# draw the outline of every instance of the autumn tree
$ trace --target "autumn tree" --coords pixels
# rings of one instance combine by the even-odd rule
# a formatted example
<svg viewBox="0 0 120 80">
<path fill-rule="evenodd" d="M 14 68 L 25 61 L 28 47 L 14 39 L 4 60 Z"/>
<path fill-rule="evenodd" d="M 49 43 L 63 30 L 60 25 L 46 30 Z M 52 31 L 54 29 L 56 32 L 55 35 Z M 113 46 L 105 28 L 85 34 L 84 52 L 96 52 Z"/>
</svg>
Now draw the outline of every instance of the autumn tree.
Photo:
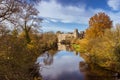
<svg viewBox="0 0 120 80">
<path fill-rule="evenodd" d="M 16 27 L 20 29 L 25 33 L 25 37 L 28 44 L 31 40 L 30 39 L 29 33 L 31 29 L 36 29 L 40 28 L 40 23 L 42 19 L 38 17 L 38 15 L 39 11 L 35 8 L 33 4 L 30 4 L 25 2 L 23 3 L 19 6 L 20 12 L 15 15 L 14 20 L 16 20 Z"/>
<path fill-rule="evenodd" d="M 90 38 L 94 38 L 100 36 L 102 36 L 104 33 L 106 29 L 108 29 L 112 28 L 112 22 L 109 16 L 102 12 L 95 14 L 94 16 L 90 18 L 89 23 L 89 27 L 86 31 L 86 37 Z"/>
<path fill-rule="evenodd" d="M 0 37 L 2 37 L 9 33 L 11 31 L 9 30 L 8 30 L 6 26 L 2 24 L 0 24 Z"/>
<path fill-rule="evenodd" d="M 30 2 L 29 3 L 34 5 L 42 0 L 27 0 L 29 1 L 23 0 L 0 0 L 0 22 L 4 21 L 5 20 L 11 21 L 12 22 L 11 18 L 10 18 L 12 15 L 17 13 L 18 11 L 19 13 L 19 4 L 23 4 L 24 2 L 28 2 L 26 3 Z"/>
<path fill-rule="evenodd" d="M 17 0 L 0 0 L 0 22 L 4 21 L 5 20 L 9 20 L 10 22 L 10 19 L 11 15 L 12 15 L 19 11 L 18 7 L 18 3 Z"/>
<path fill-rule="evenodd" d="M 0 0 L 0 7 L 1 5 L 0 10 L 0 25 L 2 22 L 6 22 L 9 23 L 9 21 L 11 25 L 11 23 L 13 24 L 19 28 L 20 28 L 24 31 L 26 39 L 28 43 L 30 42 L 29 31 L 32 29 L 30 28 L 34 28 L 34 29 L 39 26 L 38 22 L 39 24 L 41 20 L 40 18 L 37 18 L 38 13 L 39 13 L 37 9 L 36 9 L 34 5 L 36 5 L 34 4 L 38 2 L 41 0 L 27 0 L 29 1 L 23 0 Z"/>
</svg>

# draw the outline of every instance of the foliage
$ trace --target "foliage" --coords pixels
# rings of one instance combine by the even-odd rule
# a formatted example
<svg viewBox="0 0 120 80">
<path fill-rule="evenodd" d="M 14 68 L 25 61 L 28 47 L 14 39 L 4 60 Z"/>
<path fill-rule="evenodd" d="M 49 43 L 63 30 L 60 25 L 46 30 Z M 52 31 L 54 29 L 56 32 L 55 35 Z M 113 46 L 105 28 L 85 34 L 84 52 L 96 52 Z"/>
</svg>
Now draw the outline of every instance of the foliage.
<svg viewBox="0 0 120 80">
<path fill-rule="evenodd" d="M 120 70 L 119 65 L 120 67 L 120 52 L 119 54 L 120 50 L 120 26 L 115 29 L 109 30 L 109 29 L 105 31 L 104 36 L 95 38 L 93 39 L 89 39 L 91 40 L 85 39 L 79 40 L 79 46 L 82 46 L 79 49 L 81 53 L 85 53 L 83 54 L 86 61 L 87 62 L 91 64 L 92 63 L 94 63 L 95 64 L 103 67 L 113 71 L 119 72 Z"/>
<path fill-rule="evenodd" d="M 0 24 L 2 23 L 6 24 L 4 23 L 8 23 L 15 26 L 11 26 L 13 27 L 21 30 L 24 31 L 26 40 L 28 44 L 31 40 L 29 34 L 29 33 L 31 29 L 32 27 L 32 29 L 36 29 L 36 30 L 40 29 L 40 24 L 42 20 L 41 18 L 38 18 L 38 15 L 39 11 L 35 8 L 34 4 L 30 3 L 27 2 L 29 1 L 21 0 L 5 0 L 0 2 L 0 6 L 2 6 L 2 8 L 0 8 Z M 41 0 L 29 0 L 35 2 L 39 1 Z"/>
<path fill-rule="evenodd" d="M 47 41 L 47 45 L 50 49 L 52 45 L 54 45 L 52 46 L 58 48 L 56 47 L 57 45 L 56 46 L 57 40 L 57 36 L 52 32 L 48 32 L 46 33 L 43 34 L 43 39 L 46 43 Z"/>
<path fill-rule="evenodd" d="M 90 55 L 93 55 L 94 57 L 94 59 L 91 59 L 100 65 L 104 67 L 111 68 L 109 69 L 117 71 L 120 70 L 119 65 L 120 67 L 119 59 L 120 61 L 120 54 L 118 53 L 120 48 L 119 49 L 120 39 L 119 41 L 120 35 L 120 31 L 119 33 L 120 29 L 116 29 L 116 30 L 109 31 L 109 30 L 105 32 L 104 36 L 100 39 L 100 38 L 94 40 L 90 42 L 90 45 L 92 45 L 90 52 L 89 50 Z M 94 42 L 94 46 L 93 44 Z"/>
<path fill-rule="evenodd" d="M 85 38 L 79 40 L 79 39 L 74 43 L 77 44 L 78 47 L 77 48 L 86 61 L 87 62 L 90 64 L 98 65 L 106 69 L 111 70 L 111 71 L 120 73 L 120 67 L 119 69 L 120 63 L 120 24 L 117 24 L 116 27 L 111 29 L 112 25 L 112 21 L 110 20 L 109 16 L 108 16 L 104 13 L 97 13 L 99 14 L 95 14 L 92 18 L 91 17 L 89 23 L 89 27 L 86 32 L 85 37 Z M 75 48 L 76 50 L 76 47 Z"/>
<path fill-rule="evenodd" d="M 112 22 L 109 17 L 109 16 L 104 13 L 101 12 L 101 13 L 96 14 L 92 17 L 90 18 L 89 23 L 89 27 L 86 31 L 86 36 L 84 37 L 89 38 L 95 38 L 99 36 L 103 36 L 104 33 L 106 29 L 108 29 L 112 28 Z"/>
<path fill-rule="evenodd" d="M 72 44 L 72 46 L 75 50 L 79 52 L 80 50 L 81 52 L 80 47 L 80 46 L 76 44 Z"/>
<path fill-rule="evenodd" d="M 24 2 L 24 3 L 21 4 L 19 8 L 20 10 L 20 11 L 17 15 L 16 13 L 15 20 L 17 19 L 19 21 L 16 22 L 17 28 L 23 29 L 21 30 L 24 31 L 26 40 L 28 43 L 31 41 L 29 34 L 30 30 L 31 32 L 31 27 L 33 29 L 37 29 L 37 31 L 40 27 L 40 23 L 42 19 L 38 18 L 38 14 L 39 12 L 32 4 L 28 4 Z"/>
<path fill-rule="evenodd" d="M 81 40 L 77 40 L 75 44 L 72 45 L 75 50 L 81 52 L 79 53 L 83 53 L 87 52 L 87 50 L 88 40 L 86 39 L 79 39 Z"/>
<path fill-rule="evenodd" d="M 56 44 L 57 40 L 56 36 L 54 33 L 50 33 L 46 35 L 46 33 L 42 34 L 41 33 L 37 33 L 35 32 L 40 30 L 40 28 L 41 18 L 38 18 L 38 11 L 35 7 L 35 5 L 38 1 L 42 1 L 40 0 L 0 0 L 0 80 L 33 80 L 33 79 L 37 80 L 37 79 L 42 76 L 39 74 L 38 63 L 37 66 L 34 66 L 36 61 L 36 58 L 43 53 L 43 52 L 52 48 L 56 48 Z M 10 28 L 12 27 L 15 29 L 13 30 L 8 28 L 8 27 L 10 24 Z M 7 25 L 8 23 L 9 25 Z"/>
<path fill-rule="evenodd" d="M 0 0 L 0 7 L 1 5 L 0 12 L 0 23 L 5 20 L 7 20 L 11 22 L 13 22 L 10 18 L 11 16 L 18 12 L 19 12 L 19 10 L 17 0 Z"/>
<path fill-rule="evenodd" d="M 3 45 L 1 46 L 0 47 L 0 66 L 1 64 L 0 69 L 0 80 L 30 80 L 37 79 L 37 77 L 41 77 L 41 76 L 38 71 L 39 71 L 38 67 L 34 67 L 37 57 L 42 54 L 45 50 L 52 49 L 50 48 L 56 47 L 55 44 L 56 46 L 56 35 L 54 33 L 50 33 L 50 35 L 43 34 L 43 38 L 41 34 L 35 34 L 31 33 L 30 36 L 31 34 L 30 38 L 31 36 L 31 42 L 28 44 L 23 36 L 19 35 L 20 33 L 17 32 L 17 30 L 14 30 L 9 33 L 5 34 L 5 36 L 0 36 L 0 45 Z M 55 39 L 53 39 L 54 37 Z"/>
<path fill-rule="evenodd" d="M 15 14 L 20 12 L 20 7 L 24 7 L 19 5 L 24 4 L 27 3 L 25 4 L 30 4 L 34 5 L 42 0 L 0 0 L 0 22 L 2 22 L 6 20 L 11 22 L 14 23 L 14 20 L 12 18 Z M 29 2 L 30 3 L 28 3 L 28 2 Z"/>
</svg>

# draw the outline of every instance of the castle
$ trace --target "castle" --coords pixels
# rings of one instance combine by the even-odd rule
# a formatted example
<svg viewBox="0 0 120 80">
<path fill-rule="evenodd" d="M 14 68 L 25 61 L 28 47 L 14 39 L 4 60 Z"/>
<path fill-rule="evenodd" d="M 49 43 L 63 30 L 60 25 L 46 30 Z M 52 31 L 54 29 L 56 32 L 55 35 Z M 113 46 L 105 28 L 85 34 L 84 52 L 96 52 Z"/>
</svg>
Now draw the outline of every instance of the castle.
<svg viewBox="0 0 120 80">
<path fill-rule="evenodd" d="M 58 39 L 58 43 L 64 40 L 76 39 L 80 38 L 81 40 L 84 36 L 84 31 L 82 31 L 78 32 L 78 29 L 75 29 L 74 32 L 64 33 L 60 33 L 57 35 Z"/>
</svg>

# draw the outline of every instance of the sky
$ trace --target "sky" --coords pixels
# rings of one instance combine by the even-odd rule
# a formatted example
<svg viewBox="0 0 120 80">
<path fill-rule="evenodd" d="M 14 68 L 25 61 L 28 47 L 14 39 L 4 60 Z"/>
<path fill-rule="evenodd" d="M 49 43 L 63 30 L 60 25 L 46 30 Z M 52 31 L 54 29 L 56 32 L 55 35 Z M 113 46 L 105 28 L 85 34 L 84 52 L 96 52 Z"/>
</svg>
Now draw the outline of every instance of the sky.
<svg viewBox="0 0 120 80">
<path fill-rule="evenodd" d="M 111 20 L 113 21 L 113 25 L 118 24 L 116 23 L 120 23 L 120 0 L 41 0 L 41 2 L 36 5 L 36 8 L 39 10 L 40 14 L 39 12 L 39 17 L 43 18 L 43 20 L 41 24 L 42 26 L 43 31 L 54 31 L 54 32 L 58 31 L 67 32 L 71 32 L 75 30 L 73 29 L 78 29 L 80 31 L 86 30 L 88 28 L 89 24 L 88 25 L 89 19 L 89 18 L 96 14 L 96 13 L 101 12 L 105 12 L 109 17 L 110 15 Z"/>
</svg>

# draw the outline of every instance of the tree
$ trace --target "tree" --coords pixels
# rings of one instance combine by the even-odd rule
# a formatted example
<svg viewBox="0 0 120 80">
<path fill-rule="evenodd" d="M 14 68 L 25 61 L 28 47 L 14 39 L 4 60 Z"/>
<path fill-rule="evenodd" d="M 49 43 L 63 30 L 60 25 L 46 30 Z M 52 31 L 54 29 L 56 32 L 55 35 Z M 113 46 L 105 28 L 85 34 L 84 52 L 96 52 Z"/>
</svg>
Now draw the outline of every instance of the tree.
<svg viewBox="0 0 120 80">
<path fill-rule="evenodd" d="M 9 30 L 8 30 L 6 26 L 2 24 L 0 24 L 0 37 L 2 37 L 9 33 L 11 31 Z"/>
<path fill-rule="evenodd" d="M 57 31 L 56 34 L 61 34 L 62 32 L 61 31 Z"/>
<path fill-rule="evenodd" d="M 10 16 L 17 13 L 18 11 L 19 13 L 19 5 L 24 3 L 33 4 L 34 5 L 42 0 L 0 0 L 0 22 L 1 22 L 5 20 L 7 20 L 13 23 L 11 19 L 13 19 L 9 17 L 12 17 Z M 28 2 L 29 2 L 30 3 L 28 3 Z"/>
<path fill-rule="evenodd" d="M 20 8 L 20 12 L 16 14 L 16 17 L 15 15 L 14 20 L 17 20 L 16 23 L 17 28 L 23 29 L 21 30 L 25 33 L 25 37 L 28 44 L 31 40 L 30 39 L 29 33 L 31 29 L 38 29 L 40 26 L 40 22 L 43 20 L 40 18 L 38 18 L 38 12 L 39 14 L 38 10 L 34 7 L 34 5 L 26 3 L 27 2 L 22 3 L 19 7 Z"/>
<path fill-rule="evenodd" d="M 10 16 L 19 11 L 18 6 L 18 4 L 16 0 L 0 0 L 0 22 L 4 21 L 5 20 L 9 20 L 10 18 Z"/>
<path fill-rule="evenodd" d="M 104 33 L 106 29 L 108 29 L 112 28 L 112 21 L 111 21 L 109 16 L 102 12 L 95 14 L 94 16 L 90 18 L 89 23 L 89 27 L 86 31 L 86 36 L 89 38 L 94 38 L 100 36 L 102 36 Z"/>
<path fill-rule="evenodd" d="M 1 5 L 0 10 L 0 25 L 4 20 L 4 22 L 8 21 L 13 24 L 19 28 L 20 28 L 24 31 L 27 43 L 28 41 L 28 44 L 31 40 L 30 39 L 29 33 L 32 27 L 32 29 L 33 29 L 37 28 L 37 30 L 40 25 L 39 23 L 40 23 L 42 19 L 37 17 L 38 13 L 39 13 L 37 9 L 36 9 L 34 5 L 36 5 L 34 4 L 38 2 L 41 0 L 27 0 L 29 1 L 23 0 L 0 0 L 0 7 Z"/>
</svg>

